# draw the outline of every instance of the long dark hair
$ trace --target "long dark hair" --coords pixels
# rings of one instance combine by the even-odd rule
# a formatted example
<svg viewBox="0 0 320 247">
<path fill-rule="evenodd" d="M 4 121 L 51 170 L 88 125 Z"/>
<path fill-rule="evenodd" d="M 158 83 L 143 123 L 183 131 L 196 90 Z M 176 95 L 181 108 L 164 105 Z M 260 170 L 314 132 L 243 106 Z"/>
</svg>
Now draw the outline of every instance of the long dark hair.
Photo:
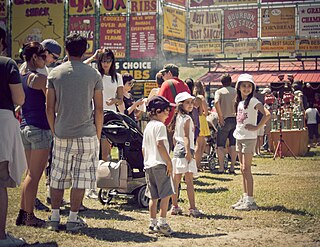
<svg viewBox="0 0 320 247">
<path fill-rule="evenodd" d="M 176 122 L 177 117 L 179 113 L 183 115 L 189 115 L 192 119 L 191 111 L 190 113 L 185 111 L 183 108 L 183 102 L 179 102 L 175 109 L 175 111 L 172 119 L 168 126 L 169 131 L 173 131 L 175 130 Z"/>
<path fill-rule="evenodd" d="M 45 48 L 38 42 L 36 42 L 32 41 L 34 42 L 30 42 L 23 44 L 23 45 L 21 53 L 23 60 L 27 61 L 27 62 L 31 60 L 31 59 L 34 54 L 39 55 L 45 54 Z"/>
<path fill-rule="evenodd" d="M 239 89 L 242 82 L 239 82 L 236 89 L 237 95 L 235 103 L 235 112 L 237 112 L 237 107 L 238 109 L 239 102 L 243 100 L 242 98 L 240 89 Z M 248 106 L 252 97 L 253 97 L 254 91 L 254 85 L 252 85 L 252 91 L 245 100 L 244 105 L 244 109 L 247 109 Z"/>
<path fill-rule="evenodd" d="M 118 80 L 115 67 L 115 58 L 114 54 L 112 50 L 107 48 L 104 48 L 103 52 L 99 54 L 98 59 L 98 64 L 97 62 L 98 70 L 102 77 L 105 74 L 104 69 L 103 69 L 101 64 L 104 57 L 108 57 L 112 58 L 112 63 L 109 70 L 109 75 L 111 76 L 112 80 L 112 82 L 118 82 Z"/>
</svg>

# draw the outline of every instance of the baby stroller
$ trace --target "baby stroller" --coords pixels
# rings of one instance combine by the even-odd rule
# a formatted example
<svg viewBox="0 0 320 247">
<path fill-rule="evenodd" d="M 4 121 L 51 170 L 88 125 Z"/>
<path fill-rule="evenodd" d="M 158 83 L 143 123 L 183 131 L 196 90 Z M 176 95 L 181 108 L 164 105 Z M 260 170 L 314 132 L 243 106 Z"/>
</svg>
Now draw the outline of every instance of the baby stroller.
<svg viewBox="0 0 320 247">
<path fill-rule="evenodd" d="M 98 195 L 99 201 L 104 205 L 109 203 L 113 197 L 117 196 L 134 197 L 137 201 L 140 207 L 148 207 L 149 198 L 145 196 L 146 185 L 145 176 L 143 169 L 143 165 L 142 144 L 143 134 L 138 127 L 135 121 L 126 115 L 112 111 L 104 111 L 104 123 L 102 131 L 102 135 L 110 141 L 114 147 L 118 147 L 119 160 L 118 164 L 111 162 L 104 162 L 100 161 L 97 172 L 97 187 L 100 188 Z"/>
</svg>

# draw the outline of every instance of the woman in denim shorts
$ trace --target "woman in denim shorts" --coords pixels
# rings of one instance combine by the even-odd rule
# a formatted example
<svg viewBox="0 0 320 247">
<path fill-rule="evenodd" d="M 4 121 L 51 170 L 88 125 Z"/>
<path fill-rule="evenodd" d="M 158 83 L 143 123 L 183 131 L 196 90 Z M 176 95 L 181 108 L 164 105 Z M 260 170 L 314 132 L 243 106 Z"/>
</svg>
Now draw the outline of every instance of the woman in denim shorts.
<svg viewBox="0 0 320 247">
<path fill-rule="evenodd" d="M 36 69 L 40 68 L 44 68 L 47 52 L 41 44 L 37 42 L 31 42 L 24 45 L 23 50 L 23 55 L 28 65 L 20 72 L 24 91 L 26 96 L 25 103 L 22 107 L 22 121 L 20 126 L 20 130 L 27 160 L 27 173 L 22 187 L 20 211 L 16 221 L 16 225 L 23 225 L 37 227 L 41 227 L 45 226 L 45 221 L 38 218 L 33 213 L 35 200 L 40 179 L 48 160 L 52 138 L 51 131 L 46 117 L 45 104 L 46 99 L 45 96 L 47 76 L 37 73 Z"/>
</svg>

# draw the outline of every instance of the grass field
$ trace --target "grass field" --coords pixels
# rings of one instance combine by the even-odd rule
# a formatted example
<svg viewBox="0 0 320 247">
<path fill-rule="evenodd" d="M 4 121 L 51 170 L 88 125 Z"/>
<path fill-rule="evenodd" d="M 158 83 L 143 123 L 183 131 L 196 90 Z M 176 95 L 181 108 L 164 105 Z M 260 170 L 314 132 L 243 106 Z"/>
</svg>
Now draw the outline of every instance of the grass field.
<svg viewBox="0 0 320 247">
<path fill-rule="evenodd" d="M 191 218 L 187 216 L 168 216 L 168 221 L 175 233 L 173 237 L 164 237 L 147 233 L 148 219 L 148 210 L 139 208 L 133 199 L 118 199 L 112 200 L 110 205 L 104 206 L 95 200 L 85 198 L 84 203 L 90 209 L 79 214 L 85 218 L 90 227 L 79 234 L 69 234 L 63 231 L 57 232 L 51 232 L 46 229 L 37 229 L 23 226 L 19 227 L 14 225 L 19 208 L 20 192 L 18 188 L 9 190 L 9 213 L 7 223 L 8 230 L 16 236 L 23 237 L 33 246 L 91 246 L 95 247 L 108 246 L 209 246 L 320 246 L 320 147 L 308 153 L 308 157 L 296 159 L 289 157 L 275 160 L 271 159 L 271 154 L 265 154 L 265 158 L 255 158 L 253 164 L 253 170 L 255 186 L 255 197 L 260 210 L 248 212 L 239 212 L 231 209 L 230 205 L 237 201 L 242 192 L 241 177 L 236 169 L 237 175 L 216 175 L 207 171 L 200 173 L 200 177 L 195 182 L 197 207 L 206 213 L 203 218 Z M 185 184 L 182 184 L 181 199 L 181 205 L 186 211 L 188 207 Z M 38 197 L 44 202 L 46 195 L 43 178 L 39 190 Z M 49 216 L 50 212 L 36 211 L 38 217 L 45 219 Z M 62 209 L 62 223 L 66 222 L 68 214 L 68 209 Z"/>
</svg>

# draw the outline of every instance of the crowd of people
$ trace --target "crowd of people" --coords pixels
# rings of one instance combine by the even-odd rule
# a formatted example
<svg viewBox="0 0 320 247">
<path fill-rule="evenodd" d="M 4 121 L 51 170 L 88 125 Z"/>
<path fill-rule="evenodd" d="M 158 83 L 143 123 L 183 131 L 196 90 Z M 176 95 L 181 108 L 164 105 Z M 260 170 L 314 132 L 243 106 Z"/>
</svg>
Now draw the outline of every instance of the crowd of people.
<svg viewBox="0 0 320 247">
<path fill-rule="evenodd" d="M 221 77 L 222 87 L 216 91 L 211 111 L 207 102 L 202 82 L 189 78 L 184 81 L 179 78 L 179 67 L 173 64 L 167 64 L 155 75 L 158 87 L 150 91 L 148 98 L 135 101 L 130 92 L 134 84 L 134 78 L 129 74 L 120 75 L 116 72 L 114 52 L 106 48 L 98 49 L 93 56 L 83 61 L 83 56 L 87 47 L 87 40 L 77 33 L 67 36 L 64 46 L 68 57 L 58 66 L 51 69 L 49 65 L 58 60 L 62 53 L 61 45 L 51 39 L 41 42 L 29 42 L 22 47 L 21 55 L 25 62 L 19 68 L 12 59 L 0 55 L 0 71 L 3 76 L 0 85 L 0 120 L 3 126 L 0 130 L 0 152 L 0 200 L 4 203 L 0 203 L 0 246 L 18 246 L 24 244 L 23 240 L 7 234 L 5 230 L 8 201 L 7 188 L 20 185 L 22 174 L 26 171 L 21 191 L 20 209 L 16 219 L 16 226 L 48 227 L 52 231 L 59 231 L 61 222 L 60 211 L 65 190 L 71 188 L 70 199 L 70 210 L 65 228 L 69 232 L 77 232 L 88 225 L 78 214 L 86 191 L 96 191 L 96 172 L 99 159 L 106 161 L 111 159 L 111 144 L 107 138 L 101 134 L 104 120 L 104 110 L 118 111 L 129 116 L 135 121 L 145 112 L 149 120 L 144 129 L 142 147 L 147 188 L 146 195 L 149 199 L 150 233 L 158 232 L 168 236 L 173 233 L 166 218 L 169 199 L 172 198 L 171 215 L 181 215 L 184 210 L 179 204 L 178 195 L 179 185 L 182 179 L 185 181 L 189 206 L 187 214 L 192 217 L 199 217 L 204 214 L 197 206 L 194 182 L 202 168 L 201 162 L 206 146 L 206 138 L 210 133 L 207 117 L 214 110 L 217 117 L 216 136 L 218 168 L 214 173 L 219 174 L 226 173 L 235 174 L 235 165 L 238 156 L 242 178 L 243 194 L 238 202 L 231 206 L 236 210 L 254 210 L 258 208 L 254 198 L 254 187 L 251 165 L 254 154 L 259 152 L 262 143 L 256 144 L 260 130 L 267 127 L 270 116 L 269 108 L 255 97 L 256 86 L 253 77 L 247 73 L 238 76 L 235 88 L 231 86 L 231 76 L 226 74 Z M 45 169 L 47 170 L 48 198 L 51 204 L 51 213 L 48 221 L 38 218 L 34 213 L 39 182 Z M 6 49 L 6 33 L 0 28 L 0 51 Z M 313 124 L 314 110 L 306 111 L 308 124 Z M 228 152 L 231 160 L 229 168 L 225 166 L 224 160 Z M 16 121 L 17 112 L 21 112 L 21 122 Z M 157 206 L 161 198 L 159 216 L 157 220 Z M 92 61 L 96 61 L 97 69 L 89 66 Z"/>
</svg>

